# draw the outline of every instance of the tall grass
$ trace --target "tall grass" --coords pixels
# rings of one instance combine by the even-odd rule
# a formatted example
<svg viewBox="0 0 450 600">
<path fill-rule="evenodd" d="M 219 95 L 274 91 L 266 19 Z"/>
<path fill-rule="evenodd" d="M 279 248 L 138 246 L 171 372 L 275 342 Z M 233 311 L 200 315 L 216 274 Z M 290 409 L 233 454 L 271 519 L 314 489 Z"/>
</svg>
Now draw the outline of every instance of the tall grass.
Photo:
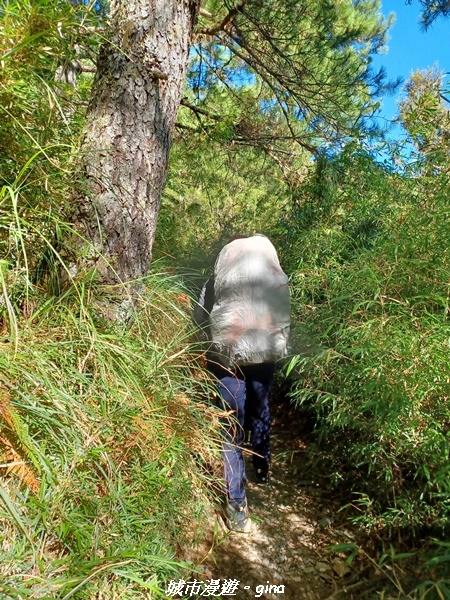
<svg viewBox="0 0 450 600">
<path fill-rule="evenodd" d="M 297 359 L 298 378 L 292 395 L 296 403 L 312 410 L 318 420 L 313 453 L 337 484 L 345 483 L 350 489 L 355 520 L 372 531 L 391 535 L 395 532 L 418 536 L 426 529 L 442 535 L 450 525 L 450 491 L 448 476 L 449 433 L 450 429 L 448 340 L 450 333 L 448 311 L 450 263 L 447 251 L 448 225 L 447 175 L 401 176 L 387 171 L 373 163 L 366 154 L 342 155 L 329 167 L 331 174 L 321 173 L 321 186 L 329 182 L 328 195 L 317 198 L 317 181 L 312 183 L 310 200 L 299 206 L 296 232 L 298 248 L 293 274 L 294 306 L 304 327 L 316 337 L 317 354 Z"/>
<path fill-rule="evenodd" d="M 0 346 L 0 445 L 2 449 L 0 503 L 2 557 L 0 588 L 5 597 L 91 598 L 101 592 L 126 598 L 161 596 L 165 579 L 182 567 L 175 559 L 175 548 L 187 540 L 206 502 L 205 490 L 208 478 L 205 467 L 214 452 L 215 410 L 200 402 L 203 383 L 193 377 L 194 361 L 188 337 L 191 325 L 184 305 L 186 298 L 174 279 L 163 272 L 151 275 L 147 282 L 149 291 L 132 325 L 125 330 L 99 316 L 95 290 L 86 283 L 73 284 L 62 297 L 44 297 L 29 315 L 20 314 L 18 305 L 10 305 L 15 321 L 13 338 L 10 318 L 4 318 Z"/>
<path fill-rule="evenodd" d="M 2 557 L 0 561 L 0 596 L 7 598 L 87 598 L 100 597 L 143 598 L 164 597 L 164 582 L 184 567 L 176 557 L 176 549 L 191 541 L 207 503 L 207 491 L 212 481 L 208 467 L 216 451 L 217 421 L 215 409 L 200 401 L 209 398 L 208 386 L 196 365 L 188 296 L 177 277 L 158 265 L 145 282 L 148 292 L 140 299 L 128 325 L 109 320 L 105 308 L 123 295 L 123 289 L 100 289 L 92 273 L 71 281 L 55 239 L 71 229 L 52 208 L 37 205 L 32 213 L 26 210 L 27 185 L 4 186 L 0 193 L 0 245 L 6 251 L 0 263 L 0 507 Z M 66 271 L 66 283 L 53 287 L 53 275 L 57 270 Z"/>
<path fill-rule="evenodd" d="M 449 448 L 450 444 L 449 280 L 448 227 L 448 168 L 423 170 L 422 160 L 401 174 L 381 166 L 359 147 L 351 146 L 348 151 L 330 160 L 317 161 L 316 171 L 299 193 L 282 255 L 290 273 L 294 313 L 299 324 L 296 342 L 299 352 L 289 366 L 294 404 L 315 424 L 308 445 L 311 462 L 325 478 L 342 504 L 342 514 L 368 535 L 362 537 L 370 555 L 379 552 L 378 559 L 369 561 L 390 578 L 397 571 L 405 590 L 397 597 L 426 598 L 448 598 L 449 572 L 448 536 L 450 528 Z M 348 547 L 350 563 L 359 552 Z M 433 156 L 426 156 L 432 166 Z"/>
</svg>

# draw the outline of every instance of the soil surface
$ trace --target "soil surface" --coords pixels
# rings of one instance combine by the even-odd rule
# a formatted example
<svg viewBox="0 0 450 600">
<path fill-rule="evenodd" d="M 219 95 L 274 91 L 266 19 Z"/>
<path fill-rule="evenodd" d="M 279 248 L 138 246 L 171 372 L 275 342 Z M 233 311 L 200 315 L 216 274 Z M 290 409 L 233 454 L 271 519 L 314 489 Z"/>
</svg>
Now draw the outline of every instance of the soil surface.
<svg viewBox="0 0 450 600">
<path fill-rule="evenodd" d="M 221 599 L 232 598 L 243 600 L 254 598 L 290 600 L 322 600 L 334 598 L 359 598 L 358 594 L 354 595 L 350 572 L 345 566 L 345 557 L 329 550 L 331 545 L 354 542 L 352 532 L 346 529 L 338 512 L 343 499 L 334 499 L 326 482 L 311 479 L 305 456 L 306 442 L 297 416 L 287 407 L 274 407 L 272 411 L 272 462 L 270 479 L 267 484 L 256 484 L 250 457 L 246 456 L 246 468 L 248 480 L 247 495 L 252 524 L 251 533 L 228 533 L 218 512 L 212 532 L 188 558 L 197 565 L 197 571 L 190 575 L 189 581 L 201 581 L 209 585 L 211 591 L 195 594 L 195 586 L 187 587 L 182 595 L 175 597 L 190 598 L 212 597 Z"/>
</svg>

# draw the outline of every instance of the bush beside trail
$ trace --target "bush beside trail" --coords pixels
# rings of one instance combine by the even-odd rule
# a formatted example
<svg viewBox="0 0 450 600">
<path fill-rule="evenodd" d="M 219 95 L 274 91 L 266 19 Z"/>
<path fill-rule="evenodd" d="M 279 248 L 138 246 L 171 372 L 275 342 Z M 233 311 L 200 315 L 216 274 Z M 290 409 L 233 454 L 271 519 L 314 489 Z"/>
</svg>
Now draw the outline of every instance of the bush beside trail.
<svg viewBox="0 0 450 600">
<path fill-rule="evenodd" d="M 73 285 L 62 298 L 30 297 L 36 308 L 26 315 L 16 315 L 16 340 L 8 329 L 8 319 L 3 320 L 0 351 L 0 407 L 2 418 L 0 433 L 2 487 L 0 508 L 2 559 L 0 587 L 4 598 L 42 597 L 91 598 L 101 593 L 118 594 L 123 598 L 146 598 L 148 593 L 163 594 L 165 579 L 180 572 L 183 566 L 176 558 L 176 548 L 190 541 L 207 503 L 207 490 L 211 482 L 206 466 L 214 455 L 217 419 L 213 408 L 199 402 L 205 383 L 192 377 L 193 350 L 188 340 L 191 328 L 182 288 L 165 272 L 149 277 L 149 294 L 142 300 L 140 312 L 126 331 L 102 317 L 92 287 Z M 149 331 L 158 331 L 158 336 L 147 336 Z"/>
<path fill-rule="evenodd" d="M 354 494 L 355 520 L 365 527 L 392 535 L 400 530 L 411 536 L 429 530 L 439 535 L 448 530 L 450 493 L 448 474 L 449 431 L 450 427 L 448 341 L 449 337 L 448 306 L 449 256 L 445 249 L 448 236 L 446 174 L 418 177 L 416 172 L 400 175 L 375 164 L 368 154 L 352 152 L 317 168 L 325 169 L 310 180 L 309 196 L 303 197 L 290 231 L 291 242 L 284 255 L 291 266 L 294 306 L 300 327 L 297 337 L 300 353 L 291 366 L 297 378 L 291 395 L 295 403 L 313 411 L 317 419 L 314 455 L 338 485 L 346 484 Z M 302 342 L 309 339 L 313 350 L 302 352 Z"/>
</svg>

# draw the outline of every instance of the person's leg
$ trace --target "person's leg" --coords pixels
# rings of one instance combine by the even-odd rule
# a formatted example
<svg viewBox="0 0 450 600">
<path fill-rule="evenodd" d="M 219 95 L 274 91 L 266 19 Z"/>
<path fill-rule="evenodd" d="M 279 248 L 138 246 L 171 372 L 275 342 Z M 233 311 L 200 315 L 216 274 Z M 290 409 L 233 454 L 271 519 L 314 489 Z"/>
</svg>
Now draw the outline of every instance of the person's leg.
<svg viewBox="0 0 450 600">
<path fill-rule="evenodd" d="M 247 417 L 251 427 L 252 435 L 251 439 L 252 443 L 253 461 L 257 474 L 259 480 L 263 481 L 267 479 L 267 475 L 270 461 L 270 431 L 271 425 L 270 420 L 269 397 L 273 379 L 274 368 L 274 364 L 263 364 L 242 368 L 246 379 L 246 393 L 247 397 L 246 408 Z"/>
<path fill-rule="evenodd" d="M 220 408 L 226 411 L 232 411 L 231 415 L 224 421 L 224 437 L 222 453 L 224 466 L 224 474 L 227 496 L 229 500 L 240 505 L 245 501 L 245 492 L 246 478 L 244 462 L 241 447 L 244 437 L 244 428 L 246 393 L 245 383 L 239 371 L 236 375 L 228 374 L 222 374 L 218 380 L 218 385 Z"/>
</svg>

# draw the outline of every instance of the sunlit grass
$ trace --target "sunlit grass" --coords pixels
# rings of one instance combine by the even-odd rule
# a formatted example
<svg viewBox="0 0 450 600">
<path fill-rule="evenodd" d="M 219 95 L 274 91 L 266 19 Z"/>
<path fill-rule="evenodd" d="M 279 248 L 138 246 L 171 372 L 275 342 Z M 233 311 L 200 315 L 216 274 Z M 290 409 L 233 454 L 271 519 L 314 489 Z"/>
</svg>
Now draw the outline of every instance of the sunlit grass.
<svg viewBox="0 0 450 600">
<path fill-rule="evenodd" d="M 59 597 L 89 597 L 106 585 L 122 591 L 124 598 L 139 598 L 162 589 L 163 579 L 180 567 L 175 558 L 174 547 L 194 534 L 196 520 L 206 504 L 205 491 L 212 479 L 207 468 L 214 455 L 217 420 L 216 409 L 201 401 L 208 397 L 208 383 L 195 376 L 195 357 L 189 339 L 191 328 L 184 290 L 166 273 L 152 275 L 147 282 L 149 290 L 131 326 L 125 330 L 98 316 L 94 304 L 79 305 L 80 293 L 50 298 L 26 319 L 16 314 L 16 339 L 12 344 L 7 318 L 0 342 L 1 413 L 0 440 L 3 453 L 1 472 L 4 476 L 0 495 L 1 543 L 4 550 L 1 569 L 4 589 L 9 597 L 52 595 Z"/>
</svg>

